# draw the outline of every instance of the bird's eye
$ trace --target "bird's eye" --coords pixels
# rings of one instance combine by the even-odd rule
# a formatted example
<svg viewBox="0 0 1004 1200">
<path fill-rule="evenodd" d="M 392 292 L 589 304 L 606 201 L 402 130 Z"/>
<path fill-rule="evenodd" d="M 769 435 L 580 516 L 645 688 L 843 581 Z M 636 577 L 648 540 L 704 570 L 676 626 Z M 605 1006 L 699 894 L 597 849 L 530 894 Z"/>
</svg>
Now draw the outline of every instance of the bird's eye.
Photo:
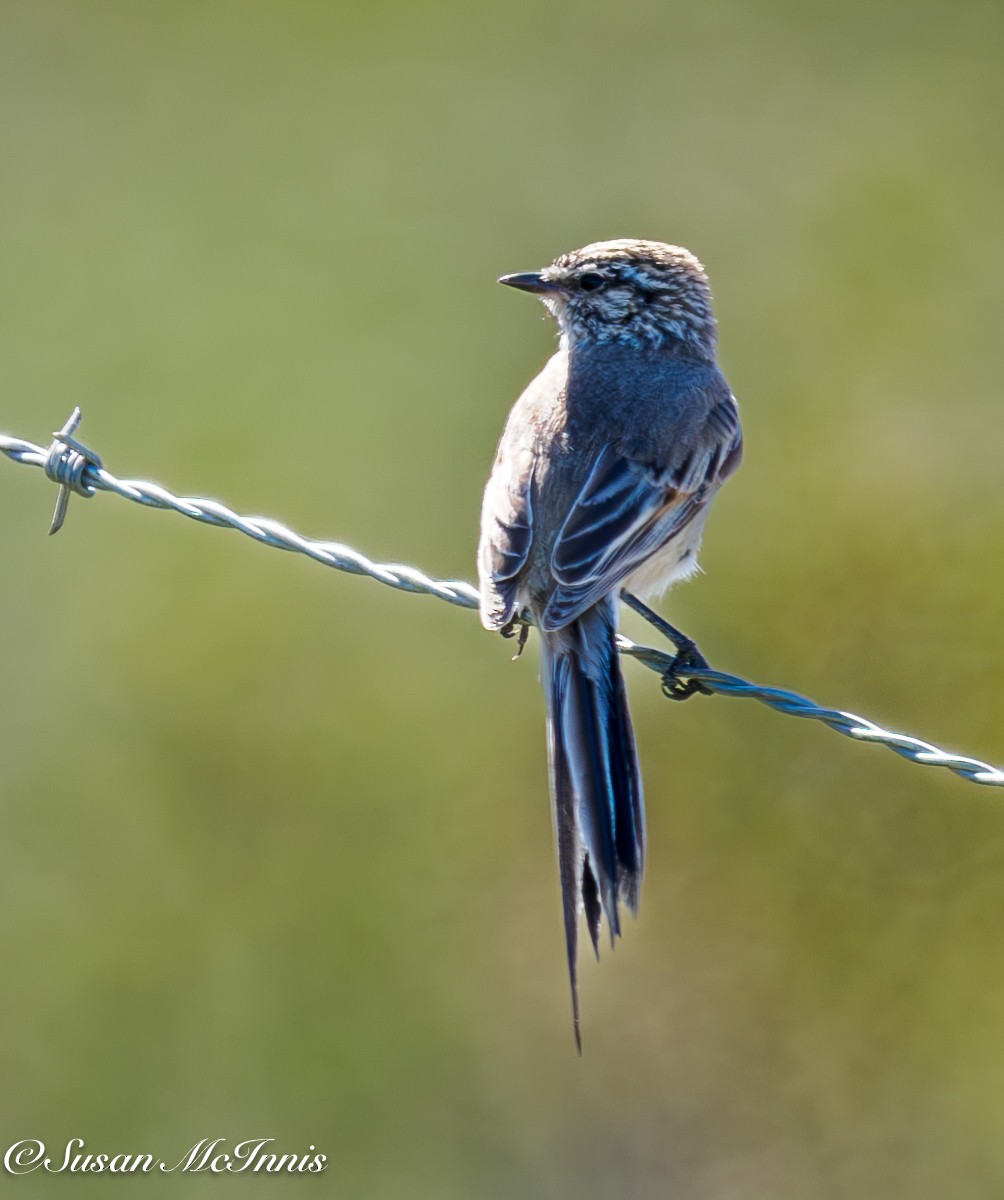
<svg viewBox="0 0 1004 1200">
<path fill-rule="evenodd" d="M 586 272 L 579 278 L 579 286 L 582 291 L 591 292 L 596 291 L 603 287 L 606 281 L 603 275 L 596 272 Z"/>
</svg>

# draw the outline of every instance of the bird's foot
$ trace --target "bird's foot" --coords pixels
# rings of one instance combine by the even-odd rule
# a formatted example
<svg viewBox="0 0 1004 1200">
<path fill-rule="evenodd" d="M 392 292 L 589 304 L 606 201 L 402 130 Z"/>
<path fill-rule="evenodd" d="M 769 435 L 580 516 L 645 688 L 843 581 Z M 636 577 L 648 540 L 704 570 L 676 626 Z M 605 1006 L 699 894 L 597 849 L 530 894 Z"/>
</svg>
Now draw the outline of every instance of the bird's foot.
<svg viewBox="0 0 1004 1200">
<path fill-rule="evenodd" d="M 509 639 L 518 638 L 516 652 L 513 656 L 513 662 L 519 659 L 526 645 L 530 629 L 529 623 L 523 617 L 519 616 L 514 618 L 499 630 L 503 637 Z"/>
<path fill-rule="evenodd" d="M 696 694 L 713 695 L 710 688 L 695 678 L 681 678 L 689 675 L 692 670 L 706 670 L 710 665 L 692 640 L 685 638 L 683 646 L 677 643 L 677 652 L 669 666 L 662 676 L 662 690 L 668 698 L 679 701 L 685 700 Z"/>
<path fill-rule="evenodd" d="M 671 699 L 682 701 L 696 694 L 712 695 L 712 690 L 696 679 L 687 677 L 692 670 L 709 670 L 709 664 L 693 640 L 679 630 L 629 592 L 622 591 L 621 596 L 625 603 L 660 631 L 675 646 L 676 654 L 662 676 L 662 688 L 665 695 Z"/>
</svg>

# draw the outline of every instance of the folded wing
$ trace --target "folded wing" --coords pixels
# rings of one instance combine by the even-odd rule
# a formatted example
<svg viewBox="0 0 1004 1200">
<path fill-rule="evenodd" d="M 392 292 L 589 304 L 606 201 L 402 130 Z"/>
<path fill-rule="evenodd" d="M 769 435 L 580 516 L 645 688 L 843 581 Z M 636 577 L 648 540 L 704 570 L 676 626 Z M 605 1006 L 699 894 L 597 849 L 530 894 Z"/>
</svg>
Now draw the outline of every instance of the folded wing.
<svg viewBox="0 0 1004 1200">
<path fill-rule="evenodd" d="M 704 420 L 668 450 L 665 463 L 642 462 L 629 456 L 615 443 L 608 443 L 600 452 L 561 529 L 552 552 L 551 567 L 556 586 L 540 619 L 541 628 L 558 630 L 612 591 L 648 558 L 684 530 L 702 510 L 721 482 L 737 467 L 741 457 L 742 443 L 735 400 L 729 394 L 710 407 Z"/>
<path fill-rule="evenodd" d="M 533 536 L 530 491 L 534 455 L 525 449 L 518 457 L 511 471 L 500 471 L 498 463 L 489 481 L 484 497 L 478 562 L 481 594 L 480 613 L 483 625 L 490 629 L 501 629 L 516 615 L 517 576 L 527 560 Z"/>
</svg>

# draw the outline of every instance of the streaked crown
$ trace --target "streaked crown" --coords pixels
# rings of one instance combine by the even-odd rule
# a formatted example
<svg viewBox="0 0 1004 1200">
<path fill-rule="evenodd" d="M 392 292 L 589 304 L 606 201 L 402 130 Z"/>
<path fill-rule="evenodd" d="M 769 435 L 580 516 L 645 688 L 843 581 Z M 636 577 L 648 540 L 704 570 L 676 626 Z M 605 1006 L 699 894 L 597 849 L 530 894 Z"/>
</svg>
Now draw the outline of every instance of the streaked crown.
<svg viewBox="0 0 1004 1200">
<path fill-rule="evenodd" d="M 502 281 L 538 293 L 555 316 L 572 346 L 581 341 L 617 341 L 653 344 L 675 340 L 702 357 L 714 357 L 717 334 L 708 279 L 700 261 L 685 248 L 652 241 L 625 239 L 595 243 L 562 255 L 536 275 L 505 276 Z"/>
</svg>

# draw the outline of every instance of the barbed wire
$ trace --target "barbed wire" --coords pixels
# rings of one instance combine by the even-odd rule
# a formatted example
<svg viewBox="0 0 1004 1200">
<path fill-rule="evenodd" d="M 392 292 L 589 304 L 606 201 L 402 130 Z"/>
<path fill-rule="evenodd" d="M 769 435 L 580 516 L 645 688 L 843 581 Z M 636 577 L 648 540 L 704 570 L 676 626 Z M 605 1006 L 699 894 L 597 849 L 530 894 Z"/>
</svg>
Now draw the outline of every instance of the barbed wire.
<svg viewBox="0 0 1004 1200">
<path fill-rule="evenodd" d="M 463 608 L 478 608 L 479 591 L 467 581 L 436 579 L 409 565 L 376 563 L 354 549 L 337 542 L 307 538 L 270 518 L 240 515 L 219 502 L 201 497 L 179 497 L 151 481 L 120 479 L 105 469 L 99 456 L 73 436 L 82 416 L 78 407 L 47 448 L 0 433 L 0 452 L 13 462 L 40 468 L 60 489 L 50 529 L 53 534 L 62 526 L 71 494 L 91 497 L 98 491 L 110 492 L 144 506 L 172 511 L 201 523 L 234 529 L 264 545 L 297 553 L 337 570 L 368 577 L 401 591 L 429 595 Z M 1004 786 L 1004 771 L 975 758 L 949 753 L 924 740 L 888 730 L 852 712 L 823 707 L 796 693 L 762 685 L 693 662 L 680 648 L 675 655 L 619 637 L 618 650 L 661 676 L 666 694 L 678 696 L 699 689 L 722 695 L 754 699 L 784 714 L 817 720 L 837 732 L 858 741 L 876 743 L 917 764 L 944 768 L 971 782 L 987 786 Z M 658 627 L 665 631 L 673 628 L 655 618 Z M 645 607 L 632 603 L 639 612 Z"/>
</svg>

